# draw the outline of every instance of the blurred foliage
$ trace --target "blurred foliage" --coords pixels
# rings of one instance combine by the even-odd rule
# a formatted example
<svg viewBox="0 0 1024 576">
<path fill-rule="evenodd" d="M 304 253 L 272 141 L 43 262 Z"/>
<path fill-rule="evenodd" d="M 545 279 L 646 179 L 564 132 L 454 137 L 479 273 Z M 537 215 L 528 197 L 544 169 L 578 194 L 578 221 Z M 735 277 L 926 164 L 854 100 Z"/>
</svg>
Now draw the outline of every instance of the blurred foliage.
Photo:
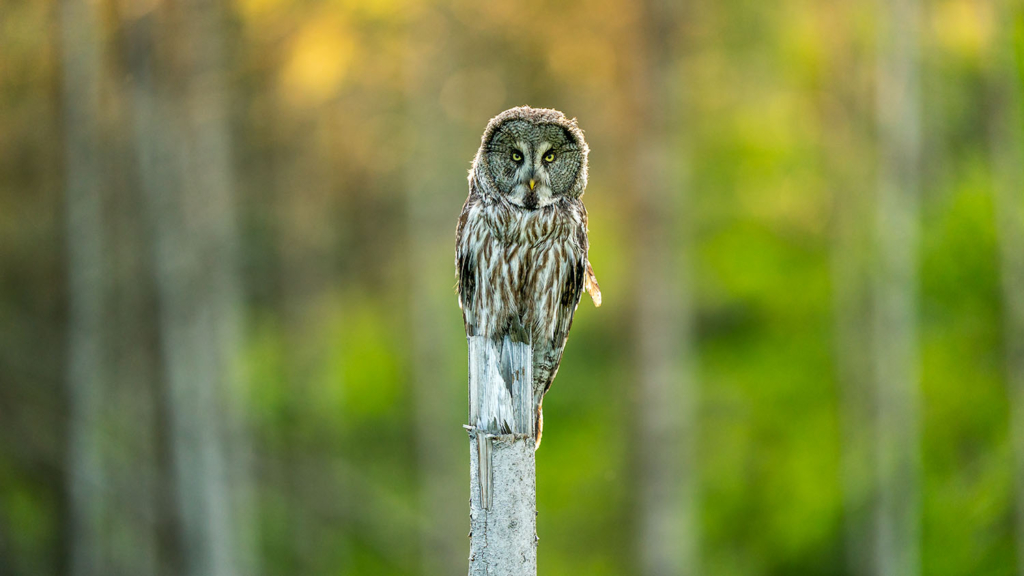
<svg viewBox="0 0 1024 576">
<path fill-rule="evenodd" d="M 433 524 L 421 506 L 409 301 L 428 298 L 444 315 L 429 329 L 440 350 L 443 450 L 457 459 L 450 476 L 458 504 L 467 501 L 464 342 L 454 291 L 452 245 L 468 167 L 488 118 L 515 104 L 556 107 L 579 119 L 592 149 L 589 190 L 591 258 L 605 294 L 601 310 L 582 302 L 556 384 L 546 403 L 544 444 L 538 455 L 540 571 L 545 574 L 633 574 L 635 497 L 634 230 L 641 226 L 632 202 L 644 188 L 633 167 L 636 67 L 644 46 L 634 3 L 623 0 L 547 2 L 234 0 L 224 31 L 246 294 L 245 405 L 253 436 L 260 565 L 265 574 L 420 574 L 421 533 Z M 838 574 L 844 565 L 840 406 L 836 369 L 833 256 L 837 211 L 870 202 L 874 192 L 874 51 L 876 26 L 873 2 L 688 2 L 678 56 L 685 128 L 674 145 L 690 193 L 684 220 L 691 226 L 699 381 L 698 465 L 702 574 Z M 925 151 L 919 309 L 923 415 L 923 569 L 928 575 L 1014 573 L 1013 485 L 987 117 L 986 80 L 1000 22 L 992 0 L 929 0 L 923 3 L 922 62 Z M 66 395 L 67 291 L 57 6 L 53 0 L 3 0 L 0 17 L 0 574 L 60 574 L 66 569 Z M 172 2 L 97 0 L 104 15 L 105 129 L 114 141 L 131 133 L 123 123 L 121 23 L 144 17 Z M 429 234 L 429 277 L 411 277 L 407 188 L 418 179 L 414 141 L 432 137 L 438 147 Z M 417 123 L 408 112 L 418 99 L 437 116 Z M 870 210 L 862 210 L 860 246 L 870 243 Z M 444 138 L 416 131 L 441 124 Z"/>
</svg>

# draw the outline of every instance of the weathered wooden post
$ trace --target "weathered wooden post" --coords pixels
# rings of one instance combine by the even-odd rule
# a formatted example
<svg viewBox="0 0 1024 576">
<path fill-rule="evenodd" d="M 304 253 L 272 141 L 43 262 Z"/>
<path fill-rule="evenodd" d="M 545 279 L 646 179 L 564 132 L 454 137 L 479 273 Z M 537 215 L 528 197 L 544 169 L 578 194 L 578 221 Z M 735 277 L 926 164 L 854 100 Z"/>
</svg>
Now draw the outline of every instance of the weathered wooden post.
<svg viewBox="0 0 1024 576">
<path fill-rule="evenodd" d="M 507 336 L 501 342 L 482 336 L 469 336 L 469 402 L 470 424 L 466 426 L 469 433 L 471 461 L 471 496 L 470 500 L 471 536 L 469 576 L 499 575 L 504 576 L 536 575 L 537 569 L 536 503 L 534 417 L 532 382 L 532 348 L 528 343 L 514 342 Z"/>
</svg>

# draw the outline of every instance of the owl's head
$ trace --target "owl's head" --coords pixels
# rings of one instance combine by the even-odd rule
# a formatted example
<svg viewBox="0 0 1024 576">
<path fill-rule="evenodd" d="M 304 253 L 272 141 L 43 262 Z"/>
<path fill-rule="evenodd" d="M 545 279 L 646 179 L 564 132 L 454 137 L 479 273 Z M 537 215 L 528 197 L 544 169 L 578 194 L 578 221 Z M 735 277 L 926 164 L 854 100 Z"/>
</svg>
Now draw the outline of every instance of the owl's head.
<svg viewBox="0 0 1024 576">
<path fill-rule="evenodd" d="M 588 148 L 575 119 L 569 120 L 560 111 L 549 109 L 536 109 L 524 106 L 507 110 L 491 119 L 483 135 L 481 146 L 474 161 L 472 173 L 479 179 L 484 193 L 498 194 L 514 205 L 531 210 L 550 205 L 563 198 L 577 198 L 583 194 L 587 181 L 587 162 Z"/>
</svg>

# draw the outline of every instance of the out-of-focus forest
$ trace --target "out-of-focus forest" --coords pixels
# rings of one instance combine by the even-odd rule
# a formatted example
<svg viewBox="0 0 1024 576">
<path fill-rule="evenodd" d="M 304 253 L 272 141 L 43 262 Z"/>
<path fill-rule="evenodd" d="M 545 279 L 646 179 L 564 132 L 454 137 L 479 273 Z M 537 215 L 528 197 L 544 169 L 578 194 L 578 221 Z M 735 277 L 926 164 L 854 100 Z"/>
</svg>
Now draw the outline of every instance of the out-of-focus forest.
<svg viewBox="0 0 1024 576">
<path fill-rule="evenodd" d="M 516 104 L 558 108 L 578 120 L 590 145 L 590 257 L 605 296 L 600 310 L 584 298 L 546 408 L 544 442 L 537 454 L 539 566 L 543 575 L 1024 574 L 1024 125 L 1021 121 L 1024 22 L 1018 0 L 748 1 L 441 2 L 432 0 L 4 0 L 0 5 L 0 574 L 18 576 L 436 575 L 466 571 L 469 490 L 465 339 L 454 289 L 453 244 L 469 166 L 488 118 Z"/>
</svg>

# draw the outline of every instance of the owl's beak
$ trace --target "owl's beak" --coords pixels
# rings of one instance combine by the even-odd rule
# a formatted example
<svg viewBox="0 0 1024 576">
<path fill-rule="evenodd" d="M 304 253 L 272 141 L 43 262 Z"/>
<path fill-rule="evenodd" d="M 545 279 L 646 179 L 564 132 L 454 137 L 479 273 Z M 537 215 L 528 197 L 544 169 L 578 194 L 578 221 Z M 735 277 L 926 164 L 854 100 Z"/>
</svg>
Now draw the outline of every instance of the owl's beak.
<svg viewBox="0 0 1024 576">
<path fill-rule="evenodd" d="M 536 183 L 536 180 L 531 178 L 529 181 L 529 187 L 531 191 L 533 191 L 535 187 Z"/>
</svg>

